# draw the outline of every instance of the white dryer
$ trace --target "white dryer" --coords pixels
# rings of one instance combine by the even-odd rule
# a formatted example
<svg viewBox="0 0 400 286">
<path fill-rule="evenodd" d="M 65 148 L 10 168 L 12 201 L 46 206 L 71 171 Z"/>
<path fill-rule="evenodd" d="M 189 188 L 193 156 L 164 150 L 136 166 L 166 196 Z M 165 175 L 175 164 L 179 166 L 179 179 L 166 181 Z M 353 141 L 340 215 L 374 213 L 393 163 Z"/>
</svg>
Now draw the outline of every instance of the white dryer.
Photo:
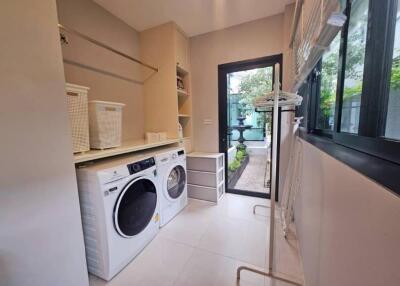
<svg viewBox="0 0 400 286">
<path fill-rule="evenodd" d="M 77 173 L 79 193 L 88 267 L 89 272 L 108 281 L 126 266 L 135 256 L 139 254 L 156 235 L 159 229 L 159 188 L 155 161 L 154 157 L 137 157 L 130 156 L 122 158 L 104 161 L 90 166 L 77 169 Z"/>
<path fill-rule="evenodd" d="M 160 199 L 160 217 L 161 215 L 160 225 L 163 226 L 169 222 L 174 217 L 186 206 L 188 201 L 187 190 L 186 158 L 184 149 L 180 148 L 174 148 L 164 152 L 156 153 L 155 157 L 159 179 L 161 192 Z"/>
</svg>

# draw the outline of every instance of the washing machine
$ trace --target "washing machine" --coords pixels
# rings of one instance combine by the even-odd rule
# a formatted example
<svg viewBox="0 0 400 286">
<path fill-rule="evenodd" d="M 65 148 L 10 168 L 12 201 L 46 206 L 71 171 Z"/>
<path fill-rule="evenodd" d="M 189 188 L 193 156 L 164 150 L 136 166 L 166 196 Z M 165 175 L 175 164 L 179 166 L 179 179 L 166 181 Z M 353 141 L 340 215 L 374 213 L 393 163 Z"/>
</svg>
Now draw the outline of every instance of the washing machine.
<svg viewBox="0 0 400 286">
<path fill-rule="evenodd" d="M 103 279 L 108 281 L 124 268 L 133 258 L 139 254 L 156 235 L 160 227 L 159 204 L 161 196 L 154 157 L 132 156 L 127 156 L 119 159 L 108 160 L 89 166 L 77 168 L 77 176 L 87 260 L 89 272 Z"/>
<path fill-rule="evenodd" d="M 188 201 L 187 190 L 186 158 L 184 149 L 180 148 L 174 148 L 164 152 L 156 153 L 155 156 L 161 192 L 160 199 L 160 225 L 161 227 L 165 225 L 170 221 L 186 206 Z"/>
</svg>

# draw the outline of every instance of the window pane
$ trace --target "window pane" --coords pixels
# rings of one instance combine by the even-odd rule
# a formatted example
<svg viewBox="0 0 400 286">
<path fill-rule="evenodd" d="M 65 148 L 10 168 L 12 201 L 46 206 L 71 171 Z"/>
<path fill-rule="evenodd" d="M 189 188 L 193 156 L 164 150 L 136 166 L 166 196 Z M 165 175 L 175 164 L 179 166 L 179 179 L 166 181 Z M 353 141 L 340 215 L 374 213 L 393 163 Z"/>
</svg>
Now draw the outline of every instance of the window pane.
<svg viewBox="0 0 400 286">
<path fill-rule="evenodd" d="M 344 86 L 341 125 L 341 132 L 358 133 L 360 108 L 364 64 L 368 18 L 368 12 L 369 0 L 356 0 L 352 2 L 348 33 L 345 69 L 345 77 Z"/>
<path fill-rule="evenodd" d="M 326 129 L 333 130 L 334 122 L 335 109 L 336 95 L 337 79 L 338 73 L 338 64 L 340 44 L 340 37 L 341 39 L 340 32 L 335 38 L 331 44 L 329 51 L 324 54 L 322 58 L 321 77 L 321 82 L 319 104 L 317 112 L 317 129 Z"/>
<path fill-rule="evenodd" d="M 386 124 L 385 137 L 393 139 L 400 139 L 400 128 L 399 124 L 400 120 L 400 8 L 400 1 L 399 1 L 397 9 L 396 25 L 393 56 L 392 68 L 390 82 L 390 90 L 388 104 L 386 119 Z"/>
</svg>

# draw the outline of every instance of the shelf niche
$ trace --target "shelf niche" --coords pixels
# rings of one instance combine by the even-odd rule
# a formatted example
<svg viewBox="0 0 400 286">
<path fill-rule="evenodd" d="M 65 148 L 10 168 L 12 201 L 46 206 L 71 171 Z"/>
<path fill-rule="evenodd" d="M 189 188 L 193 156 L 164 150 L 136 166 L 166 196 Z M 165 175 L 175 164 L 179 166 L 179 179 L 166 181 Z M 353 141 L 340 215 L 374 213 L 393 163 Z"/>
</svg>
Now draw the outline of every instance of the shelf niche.
<svg viewBox="0 0 400 286">
<path fill-rule="evenodd" d="M 179 138 L 179 130 L 178 123 L 181 124 L 183 131 L 183 137 L 192 138 L 192 104 L 190 74 L 190 60 L 189 42 L 187 37 L 175 23 L 171 22 L 144 31 L 140 33 L 141 52 L 142 60 L 159 67 L 159 72 L 147 80 L 144 84 L 145 128 L 145 132 L 166 132 L 168 138 Z M 177 82 L 178 77 L 182 80 L 183 89 L 179 89 Z"/>
</svg>

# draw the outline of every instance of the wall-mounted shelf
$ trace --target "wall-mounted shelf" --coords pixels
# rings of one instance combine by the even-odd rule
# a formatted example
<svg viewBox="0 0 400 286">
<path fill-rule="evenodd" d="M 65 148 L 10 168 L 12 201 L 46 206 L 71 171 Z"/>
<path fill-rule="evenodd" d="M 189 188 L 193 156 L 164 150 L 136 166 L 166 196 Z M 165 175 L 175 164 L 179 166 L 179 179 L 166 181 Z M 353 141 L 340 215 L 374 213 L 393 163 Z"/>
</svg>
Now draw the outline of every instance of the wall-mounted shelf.
<svg viewBox="0 0 400 286">
<path fill-rule="evenodd" d="M 178 96 L 182 96 L 185 97 L 189 96 L 189 93 L 185 90 L 181 89 L 177 89 L 177 92 Z"/>
<path fill-rule="evenodd" d="M 129 141 L 124 143 L 119 147 L 102 150 L 92 150 L 84 153 L 74 154 L 74 163 L 80 163 L 114 156 L 128 153 L 138 151 L 149 149 L 162 146 L 178 143 L 180 139 L 169 139 L 164 141 L 160 142 L 149 143 L 144 140 L 139 140 Z"/>
</svg>

